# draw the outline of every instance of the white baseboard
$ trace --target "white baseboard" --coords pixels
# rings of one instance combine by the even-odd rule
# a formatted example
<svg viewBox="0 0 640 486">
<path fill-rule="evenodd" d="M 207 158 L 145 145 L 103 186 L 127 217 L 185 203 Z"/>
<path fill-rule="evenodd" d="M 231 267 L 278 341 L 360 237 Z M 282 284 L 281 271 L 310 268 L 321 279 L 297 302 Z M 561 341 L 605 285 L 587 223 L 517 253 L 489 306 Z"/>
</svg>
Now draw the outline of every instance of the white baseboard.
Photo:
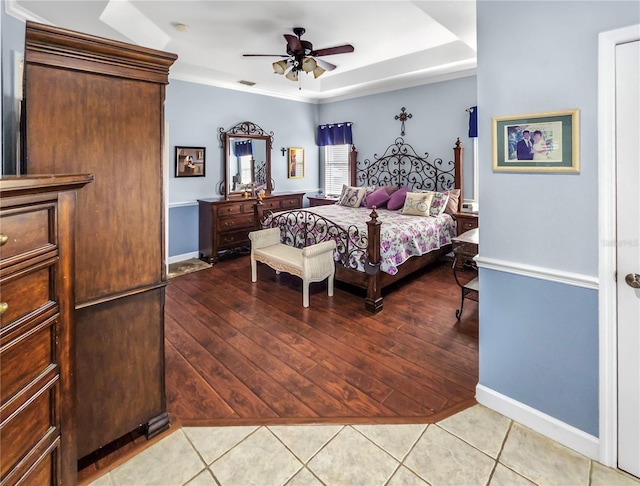
<svg viewBox="0 0 640 486">
<path fill-rule="evenodd" d="M 167 265 L 175 263 L 193 258 L 199 258 L 199 252 L 195 251 L 197 252 L 183 253 L 185 254 L 176 255 L 169 257 L 167 261 Z"/>
<path fill-rule="evenodd" d="M 478 384 L 476 388 L 476 398 L 477 402 L 541 434 L 594 460 L 599 461 L 600 449 L 599 439 L 555 418 L 482 385 Z"/>
</svg>

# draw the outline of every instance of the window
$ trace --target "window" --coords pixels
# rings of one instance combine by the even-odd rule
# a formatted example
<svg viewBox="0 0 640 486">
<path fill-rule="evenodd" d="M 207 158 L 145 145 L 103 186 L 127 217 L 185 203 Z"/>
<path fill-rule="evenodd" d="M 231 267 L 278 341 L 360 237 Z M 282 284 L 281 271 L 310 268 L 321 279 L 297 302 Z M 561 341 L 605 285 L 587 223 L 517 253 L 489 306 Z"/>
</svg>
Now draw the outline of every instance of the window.
<svg viewBox="0 0 640 486">
<path fill-rule="evenodd" d="M 340 196 L 343 184 L 350 185 L 349 157 L 349 153 L 351 149 L 351 144 L 345 144 L 343 145 L 328 145 L 324 146 L 324 166 L 325 170 L 324 183 L 324 191 L 327 196 Z"/>
<path fill-rule="evenodd" d="M 248 184 L 253 181 L 252 168 L 253 164 L 252 163 L 253 159 L 253 155 L 246 155 L 239 157 L 240 165 L 240 184 Z"/>
</svg>

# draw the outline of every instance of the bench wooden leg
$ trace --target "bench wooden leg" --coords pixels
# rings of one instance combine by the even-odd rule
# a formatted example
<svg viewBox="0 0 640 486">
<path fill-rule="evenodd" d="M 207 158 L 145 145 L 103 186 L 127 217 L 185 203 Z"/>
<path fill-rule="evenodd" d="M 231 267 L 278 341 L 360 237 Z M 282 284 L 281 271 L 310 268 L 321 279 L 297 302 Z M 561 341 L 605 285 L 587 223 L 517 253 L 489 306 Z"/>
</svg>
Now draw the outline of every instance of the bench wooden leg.
<svg viewBox="0 0 640 486">
<path fill-rule="evenodd" d="M 308 308 L 309 306 L 309 285 L 310 285 L 309 281 L 303 279 L 303 307 Z"/>
<path fill-rule="evenodd" d="M 253 255 L 252 254 L 250 259 L 251 263 L 252 281 L 253 282 L 255 283 L 257 280 L 257 264 L 255 259 Z"/>
</svg>

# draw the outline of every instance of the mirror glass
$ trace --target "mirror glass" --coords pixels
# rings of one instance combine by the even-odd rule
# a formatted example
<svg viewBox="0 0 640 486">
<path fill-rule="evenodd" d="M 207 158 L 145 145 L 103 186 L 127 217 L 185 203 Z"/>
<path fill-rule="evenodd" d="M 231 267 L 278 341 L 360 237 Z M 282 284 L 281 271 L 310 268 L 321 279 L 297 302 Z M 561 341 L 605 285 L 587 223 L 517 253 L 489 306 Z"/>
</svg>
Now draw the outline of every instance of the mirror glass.
<svg viewBox="0 0 640 486">
<path fill-rule="evenodd" d="M 219 129 L 219 135 L 222 143 L 225 167 L 225 183 L 220 185 L 220 192 L 227 200 L 230 196 L 248 192 L 264 190 L 265 195 L 270 195 L 273 190 L 273 183 L 271 179 L 271 152 L 273 140 L 273 132 L 267 133 L 259 126 L 249 121 L 245 121 L 236 125 L 229 130 Z"/>
<path fill-rule="evenodd" d="M 267 143 L 265 139 L 229 136 L 227 146 L 226 157 L 229 162 L 228 183 L 230 193 L 250 191 L 253 183 L 256 190 L 262 189 L 267 190 Z"/>
</svg>

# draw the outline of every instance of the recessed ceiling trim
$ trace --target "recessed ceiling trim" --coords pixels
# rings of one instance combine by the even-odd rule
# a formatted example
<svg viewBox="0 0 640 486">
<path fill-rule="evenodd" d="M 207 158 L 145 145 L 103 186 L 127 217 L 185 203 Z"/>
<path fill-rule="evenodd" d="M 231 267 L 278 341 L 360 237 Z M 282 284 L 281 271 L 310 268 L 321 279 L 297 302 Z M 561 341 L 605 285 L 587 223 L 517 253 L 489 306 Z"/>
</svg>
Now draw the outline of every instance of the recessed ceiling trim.
<svg viewBox="0 0 640 486">
<path fill-rule="evenodd" d="M 159 50 L 165 49 L 171 38 L 155 24 L 145 15 L 127 0 L 110 0 L 105 7 L 98 19 L 140 46 L 152 48 Z"/>
</svg>

